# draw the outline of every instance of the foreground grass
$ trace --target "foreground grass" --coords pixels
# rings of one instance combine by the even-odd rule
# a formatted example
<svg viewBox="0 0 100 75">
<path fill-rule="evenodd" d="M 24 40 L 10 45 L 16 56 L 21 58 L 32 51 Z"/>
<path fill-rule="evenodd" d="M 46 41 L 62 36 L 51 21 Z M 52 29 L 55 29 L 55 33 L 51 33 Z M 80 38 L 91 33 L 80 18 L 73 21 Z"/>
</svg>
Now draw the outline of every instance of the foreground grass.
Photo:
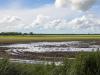
<svg viewBox="0 0 100 75">
<path fill-rule="evenodd" d="M 76 59 L 72 60 L 65 59 L 65 60 L 62 64 L 57 66 L 53 63 L 51 65 L 47 64 L 48 65 L 40 64 L 21 64 L 8 62 L 10 61 L 5 59 L 0 60 L 0 75 L 100 75 L 100 52 L 92 52 L 90 53 L 83 53 L 77 56 Z"/>
<path fill-rule="evenodd" d="M 34 42 L 46 41 L 50 42 L 54 42 L 67 41 L 77 41 L 84 40 L 82 41 L 87 40 L 87 41 L 92 40 L 100 40 L 100 35 L 34 35 L 32 36 L 0 36 L 0 44 L 6 44 L 17 43 L 21 43 Z"/>
</svg>

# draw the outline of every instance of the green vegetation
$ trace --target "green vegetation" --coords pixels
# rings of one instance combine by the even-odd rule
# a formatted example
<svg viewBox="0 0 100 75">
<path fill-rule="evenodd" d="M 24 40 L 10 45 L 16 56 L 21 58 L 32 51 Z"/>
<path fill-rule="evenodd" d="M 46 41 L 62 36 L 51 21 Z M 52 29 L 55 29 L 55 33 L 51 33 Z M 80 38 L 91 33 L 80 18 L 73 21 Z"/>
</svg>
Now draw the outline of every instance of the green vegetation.
<svg viewBox="0 0 100 75">
<path fill-rule="evenodd" d="M 90 52 L 92 53 L 88 53 L 80 54 L 76 59 L 76 61 L 75 61 L 73 66 L 71 70 L 71 75 L 100 75 L 100 52 Z"/>
<path fill-rule="evenodd" d="M 75 58 L 77 59 L 71 60 L 65 59 L 65 62 L 64 60 L 63 64 L 56 66 L 53 62 L 51 65 L 47 64 L 48 65 L 40 64 L 24 64 L 12 63 L 5 59 L 1 59 L 0 62 L 0 75 L 99 75 L 100 73 L 100 52 L 93 52 L 89 53 L 82 53 Z"/>
<path fill-rule="evenodd" d="M 35 65 L 33 64 L 21 64 L 15 63 L 11 63 L 7 60 L 6 59 L 2 59 L 1 61 L 0 59 L 0 75 L 50 75 L 53 70 L 56 66 L 54 64 L 52 65 L 36 64 Z"/>
<path fill-rule="evenodd" d="M 1 34 L 0 39 L 0 44 L 5 44 L 18 43 L 27 43 L 39 41 L 39 42 L 42 41 L 47 41 L 51 42 L 56 41 L 60 42 L 61 41 L 77 41 L 84 40 L 82 41 L 87 40 L 87 41 L 92 40 L 100 40 L 100 35 L 41 35 L 35 34 L 37 35 L 19 35 L 11 36 L 13 35 L 7 36 L 8 35 L 2 36 Z"/>
</svg>

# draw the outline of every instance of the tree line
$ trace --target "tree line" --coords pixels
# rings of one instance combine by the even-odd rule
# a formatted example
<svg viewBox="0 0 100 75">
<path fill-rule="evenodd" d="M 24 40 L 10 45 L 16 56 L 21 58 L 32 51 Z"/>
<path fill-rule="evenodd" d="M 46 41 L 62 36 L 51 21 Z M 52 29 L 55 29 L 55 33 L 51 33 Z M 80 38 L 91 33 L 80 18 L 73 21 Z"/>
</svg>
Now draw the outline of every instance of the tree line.
<svg viewBox="0 0 100 75">
<path fill-rule="evenodd" d="M 0 35 L 34 35 L 36 33 L 31 32 L 27 33 L 17 32 L 1 32 Z"/>
<path fill-rule="evenodd" d="M 100 34 L 88 34 L 90 33 L 86 34 L 66 34 L 68 33 L 64 34 L 53 34 L 41 33 L 28 32 L 27 33 L 19 32 L 0 32 L 0 35 L 100 35 Z"/>
</svg>

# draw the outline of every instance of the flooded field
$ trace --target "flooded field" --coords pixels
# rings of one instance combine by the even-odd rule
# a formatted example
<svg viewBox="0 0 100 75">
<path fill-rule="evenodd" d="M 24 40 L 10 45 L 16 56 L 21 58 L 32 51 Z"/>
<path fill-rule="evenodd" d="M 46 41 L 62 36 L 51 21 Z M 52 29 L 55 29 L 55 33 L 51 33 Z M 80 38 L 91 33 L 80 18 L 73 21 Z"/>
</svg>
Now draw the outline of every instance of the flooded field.
<svg viewBox="0 0 100 75">
<path fill-rule="evenodd" d="M 20 52 L 26 51 L 29 52 L 54 52 L 52 51 L 57 52 L 55 51 L 59 52 L 57 51 L 63 51 L 61 52 L 65 51 L 63 52 L 68 51 L 89 51 L 96 50 L 100 48 L 100 41 L 70 41 L 66 42 L 37 42 L 22 44 L 14 44 L 6 45 L 2 46 L 4 45 L 0 46 L 1 47 L 5 47 L 10 49 L 7 51 Z"/>
<path fill-rule="evenodd" d="M 37 42 L 22 44 L 15 44 L 1 45 L 0 48 L 0 54 L 5 55 L 5 54 L 10 56 L 11 58 L 16 59 L 20 59 L 31 60 L 35 59 L 36 60 L 54 60 L 58 61 L 61 60 L 59 61 L 63 60 L 63 57 L 68 56 L 70 57 L 68 58 L 72 58 L 76 56 L 74 55 L 76 55 L 80 52 L 82 51 L 87 52 L 95 51 L 99 50 L 100 46 L 100 41 L 69 41 L 65 42 Z"/>
</svg>

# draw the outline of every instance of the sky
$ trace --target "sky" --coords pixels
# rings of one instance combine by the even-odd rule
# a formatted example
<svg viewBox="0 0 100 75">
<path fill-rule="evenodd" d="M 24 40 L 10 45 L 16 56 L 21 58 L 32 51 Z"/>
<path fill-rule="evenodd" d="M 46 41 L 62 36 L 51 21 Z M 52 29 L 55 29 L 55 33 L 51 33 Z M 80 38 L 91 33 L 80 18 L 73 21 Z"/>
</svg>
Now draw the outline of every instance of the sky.
<svg viewBox="0 0 100 75">
<path fill-rule="evenodd" d="M 0 32 L 29 32 L 40 33 L 63 34 L 86 34 L 90 33 L 92 34 L 96 33 L 100 33 L 100 0 L 0 0 Z"/>
</svg>

